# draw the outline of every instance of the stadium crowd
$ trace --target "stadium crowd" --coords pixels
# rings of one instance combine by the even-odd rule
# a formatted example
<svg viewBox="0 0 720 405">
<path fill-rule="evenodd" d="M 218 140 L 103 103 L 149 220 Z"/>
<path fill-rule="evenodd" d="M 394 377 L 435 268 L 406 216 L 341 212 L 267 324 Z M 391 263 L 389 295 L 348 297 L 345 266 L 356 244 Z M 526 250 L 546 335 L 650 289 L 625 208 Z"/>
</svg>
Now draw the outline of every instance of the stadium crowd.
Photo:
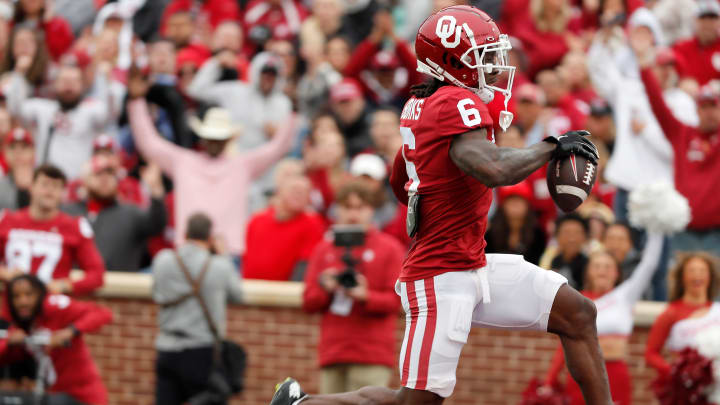
<svg viewBox="0 0 720 405">
<path fill-rule="evenodd" d="M 584 204 L 574 213 L 562 214 L 548 194 L 545 167 L 517 185 L 497 188 L 486 238 L 488 253 L 514 253 L 539 266 L 559 272 L 594 300 L 625 280 L 633 284 L 621 291 L 630 299 L 674 300 L 649 348 L 648 361 L 662 372 L 670 367 L 658 354 L 673 324 L 716 298 L 708 293 L 689 304 L 681 302 L 691 288 L 675 275 L 668 293 L 668 269 L 692 264 L 707 272 L 707 291 L 715 292 L 717 257 L 720 251 L 720 117 L 720 2 L 713 0 L 0 0 L 0 210 L 0 278 L 6 281 L 9 307 L 16 308 L 14 287 L 47 302 L 44 318 L 60 312 L 63 322 L 40 319 L 65 336 L 56 347 L 111 320 L 106 309 L 86 306 L 75 298 L 101 287 L 103 271 L 154 272 L 174 266 L 173 257 L 156 253 L 177 247 L 200 269 L 206 251 L 226 257 L 241 278 L 306 282 L 304 309 L 324 313 L 320 349 L 324 391 L 345 391 L 368 383 L 387 384 L 393 364 L 392 338 L 400 302 L 393 289 L 404 253 L 411 242 L 405 230 L 406 206 L 396 201 L 388 183 L 395 156 L 404 143 L 398 123 L 411 86 L 427 79 L 417 72 L 414 45 L 416 30 L 428 15 L 447 6 L 467 3 L 488 12 L 511 39 L 510 61 L 517 69 L 508 108 L 516 117 L 506 132 L 495 123 L 496 144 L 519 148 L 572 129 L 588 129 L 600 151 L 598 182 Z M 627 212 L 632 190 L 655 181 L 673 184 L 691 206 L 691 220 L 686 230 L 663 238 L 632 226 Z M 332 245 L 333 224 L 359 225 L 368 231 L 363 246 L 356 248 L 358 283 L 348 289 L 334 277 L 344 271 L 341 248 Z M 158 351 L 211 345 L 210 332 L 185 345 L 172 333 L 159 336 Z M 86 404 L 107 402 L 99 377 L 90 394 L 64 391 L 59 377 L 54 388 Z M 358 328 L 370 328 L 377 344 L 359 343 L 349 358 L 343 342 Z M 197 214 L 203 214 L 212 235 L 203 235 L 200 251 L 182 247 L 188 235 L 197 235 Z M 3 319 L 28 334 L 33 322 L 13 310 L 3 310 Z M 606 287 L 595 278 L 604 265 L 617 273 Z M 503 96 L 488 104 L 494 121 L 503 107 Z M 68 274 L 73 265 L 85 272 L 85 279 L 71 281 Z M 335 367 L 355 362 L 379 366 L 369 370 Z M 563 364 L 555 362 L 546 384 L 553 384 Z M 73 303 L 52 301 L 53 293 L 70 295 Z M 90 359 L 81 340 L 75 354 Z M 677 261 L 677 252 L 702 251 Z M 22 343 L 24 336 L 16 335 L 6 345 Z M 97 376 L 93 365 L 79 371 Z M 225 314 L 213 303 L 218 322 Z M 50 357 L 62 364 L 65 354 Z M 19 277 L 30 272 L 40 280 Z"/>
</svg>

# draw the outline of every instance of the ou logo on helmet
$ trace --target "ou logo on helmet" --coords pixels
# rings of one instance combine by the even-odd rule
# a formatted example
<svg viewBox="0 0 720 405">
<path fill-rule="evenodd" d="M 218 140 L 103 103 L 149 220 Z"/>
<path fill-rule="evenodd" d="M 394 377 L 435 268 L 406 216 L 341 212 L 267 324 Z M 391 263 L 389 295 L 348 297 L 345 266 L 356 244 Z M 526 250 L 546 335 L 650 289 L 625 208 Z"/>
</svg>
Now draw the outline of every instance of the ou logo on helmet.
<svg viewBox="0 0 720 405">
<path fill-rule="evenodd" d="M 441 43 L 447 48 L 454 49 L 460 44 L 462 27 L 457 25 L 457 21 L 453 15 L 445 15 L 438 20 L 436 28 L 436 35 L 441 39 Z M 454 35 L 453 42 L 449 42 L 448 39 L 453 36 Z"/>
</svg>

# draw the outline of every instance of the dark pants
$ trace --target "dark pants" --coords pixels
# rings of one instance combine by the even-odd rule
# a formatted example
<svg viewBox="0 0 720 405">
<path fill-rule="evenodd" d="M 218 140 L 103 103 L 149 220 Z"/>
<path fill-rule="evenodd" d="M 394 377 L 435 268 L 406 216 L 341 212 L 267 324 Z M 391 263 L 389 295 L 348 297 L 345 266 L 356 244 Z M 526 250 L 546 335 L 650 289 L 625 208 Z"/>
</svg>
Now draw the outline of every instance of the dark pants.
<svg viewBox="0 0 720 405">
<path fill-rule="evenodd" d="M 156 405 L 181 405 L 207 389 L 207 383 L 212 367 L 212 357 L 213 351 L 212 347 L 205 347 L 176 351 L 158 351 L 156 366 Z M 214 405 L 222 405 L 227 402 L 214 401 Z"/>
</svg>

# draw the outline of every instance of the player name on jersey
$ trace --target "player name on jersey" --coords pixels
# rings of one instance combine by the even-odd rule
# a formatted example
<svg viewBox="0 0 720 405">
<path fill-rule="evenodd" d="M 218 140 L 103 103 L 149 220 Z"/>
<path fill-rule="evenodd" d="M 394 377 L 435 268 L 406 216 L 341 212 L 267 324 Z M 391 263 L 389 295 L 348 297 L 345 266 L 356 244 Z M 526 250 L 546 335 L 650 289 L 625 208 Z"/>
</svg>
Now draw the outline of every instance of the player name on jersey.
<svg viewBox="0 0 720 405">
<path fill-rule="evenodd" d="M 401 115 L 401 119 L 418 120 L 422 111 L 422 107 L 426 99 L 419 99 L 411 98 L 406 104 L 403 110 Z"/>
</svg>

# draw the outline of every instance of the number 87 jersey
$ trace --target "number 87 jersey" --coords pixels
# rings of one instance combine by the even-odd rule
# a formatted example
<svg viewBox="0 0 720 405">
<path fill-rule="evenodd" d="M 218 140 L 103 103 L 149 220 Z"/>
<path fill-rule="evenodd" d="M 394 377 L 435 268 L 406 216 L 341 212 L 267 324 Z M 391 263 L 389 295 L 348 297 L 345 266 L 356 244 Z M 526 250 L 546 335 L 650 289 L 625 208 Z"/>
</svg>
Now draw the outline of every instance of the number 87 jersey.
<svg viewBox="0 0 720 405">
<path fill-rule="evenodd" d="M 493 123 L 486 106 L 476 94 L 470 90 L 454 86 L 443 86 L 426 99 L 413 97 L 406 103 L 401 115 L 401 132 L 403 140 L 402 156 L 398 155 L 393 171 L 392 182 L 396 193 L 418 194 L 420 198 L 418 208 L 417 231 L 400 276 L 400 281 L 414 281 L 428 278 L 451 271 L 463 271 L 480 268 L 485 265 L 485 241 L 484 236 L 487 225 L 487 214 L 492 201 L 492 190 L 470 176 L 457 167 L 450 157 L 450 147 L 455 137 L 463 133 L 483 128 L 487 130 L 487 141 L 494 142 Z"/>
<path fill-rule="evenodd" d="M 85 272 L 85 277 L 73 283 L 73 295 L 87 294 L 102 285 L 105 268 L 102 258 L 95 244 L 91 226 L 85 218 L 71 216 L 61 212 L 48 221 L 39 221 L 32 218 L 27 208 L 16 212 L 0 211 L 0 264 L 5 266 L 9 271 L 19 271 L 36 275 L 42 282 L 47 283 L 55 279 L 68 279 L 74 264 Z"/>
</svg>

